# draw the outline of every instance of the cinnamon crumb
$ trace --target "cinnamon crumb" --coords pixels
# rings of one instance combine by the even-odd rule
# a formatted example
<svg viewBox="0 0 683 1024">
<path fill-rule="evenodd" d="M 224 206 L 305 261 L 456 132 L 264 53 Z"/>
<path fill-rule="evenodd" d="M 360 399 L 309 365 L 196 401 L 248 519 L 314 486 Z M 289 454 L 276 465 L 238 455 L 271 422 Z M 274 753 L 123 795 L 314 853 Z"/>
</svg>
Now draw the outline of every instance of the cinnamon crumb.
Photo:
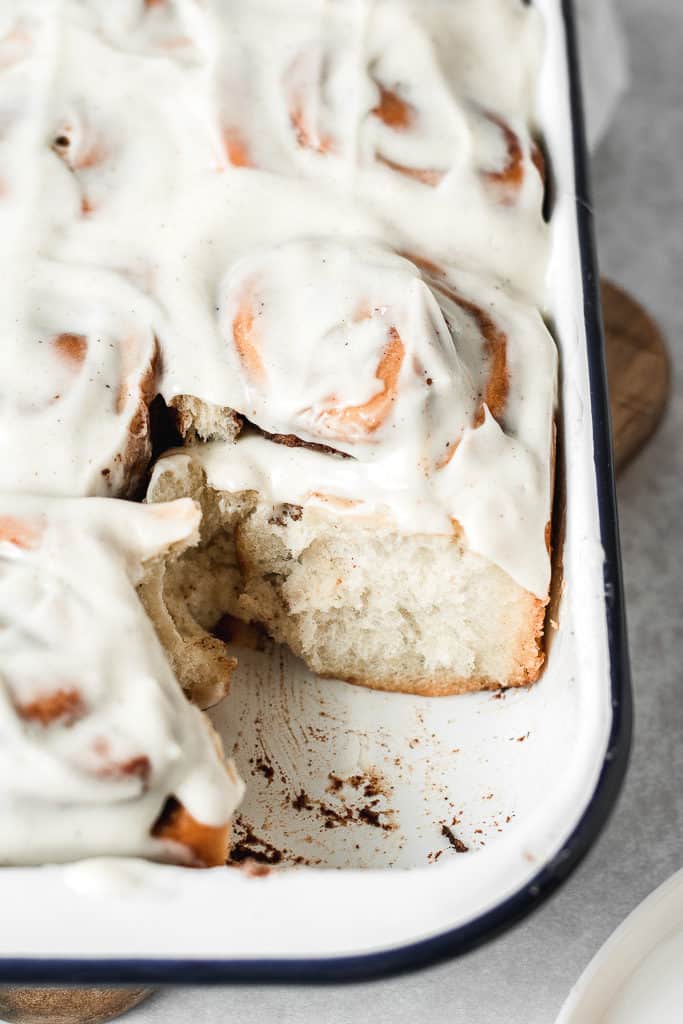
<svg viewBox="0 0 683 1024">
<path fill-rule="evenodd" d="M 463 853 L 468 852 L 469 848 L 456 836 L 448 825 L 442 823 L 441 834 L 446 838 L 447 838 L 450 844 L 456 853 Z"/>
</svg>

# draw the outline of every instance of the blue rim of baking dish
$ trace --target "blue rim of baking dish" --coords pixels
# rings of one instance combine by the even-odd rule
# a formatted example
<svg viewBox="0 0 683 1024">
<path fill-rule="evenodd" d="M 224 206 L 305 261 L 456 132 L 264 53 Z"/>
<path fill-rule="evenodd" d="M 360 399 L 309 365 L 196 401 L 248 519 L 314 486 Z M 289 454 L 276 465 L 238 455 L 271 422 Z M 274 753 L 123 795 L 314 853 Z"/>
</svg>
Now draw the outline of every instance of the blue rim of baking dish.
<svg viewBox="0 0 683 1024">
<path fill-rule="evenodd" d="M 567 40 L 575 172 L 575 190 L 588 351 L 589 381 L 593 419 L 594 454 L 601 539 L 604 552 L 604 579 L 609 650 L 612 721 L 606 754 L 594 794 L 579 822 L 556 855 L 522 889 L 473 921 L 428 939 L 379 952 L 329 958 L 224 960 L 216 959 L 109 959 L 7 958 L 0 960 L 0 982 L 15 984 L 129 984 L 320 983 L 338 983 L 369 980 L 423 968 L 464 953 L 496 937 L 538 908 L 570 875 L 599 836 L 617 800 L 626 771 L 632 732 L 632 703 L 626 629 L 601 308 L 583 112 L 573 0 L 561 0 Z"/>
</svg>

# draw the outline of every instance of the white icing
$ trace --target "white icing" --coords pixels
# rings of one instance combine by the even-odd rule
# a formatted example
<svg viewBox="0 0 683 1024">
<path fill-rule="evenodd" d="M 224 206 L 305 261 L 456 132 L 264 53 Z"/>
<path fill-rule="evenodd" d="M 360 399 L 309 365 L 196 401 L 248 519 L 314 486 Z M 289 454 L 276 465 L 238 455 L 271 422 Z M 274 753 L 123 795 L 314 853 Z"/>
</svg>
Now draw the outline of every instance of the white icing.
<svg viewBox="0 0 683 1024">
<path fill-rule="evenodd" d="M 346 244 L 309 240 L 289 243 L 237 261 L 223 281 L 219 294 L 219 318 L 232 377 L 242 388 L 229 403 L 266 431 L 295 435 L 306 440 L 326 443 L 363 461 L 379 457 L 388 449 L 399 450 L 406 461 L 433 463 L 446 456 L 447 445 L 458 438 L 477 410 L 477 384 L 457 351 L 436 298 L 411 262 L 365 243 Z"/>
<path fill-rule="evenodd" d="M 0 778 L 0 863 L 36 863 L 102 854 L 182 858 L 184 853 L 150 834 L 167 798 L 174 795 L 196 821 L 210 826 L 227 823 L 244 790 L 231 763 L 223 764 L 200 712 L 186 701 L 135 593 L 145 562 L 178 544 L 185 545 L 196 537 L 200 512 L 189 499 L 152 507 L 101 499 L 73 500 L 3 497 L 0 501 Z M 60 715 L 36 712 L 36 704 L 61 692 L 72 695 Z"/>
<path fill-rule="evenodd" d="M 466 274 L 451 272 L 447 280 L 429 277 L 430 286 L 409 261 L 369 246 L 307 241 L 280 246 L 238 262 L 222 284 L 219 307 L 234 390 L 229 402 L 270 433 L 291 434 L 310 442 L 329 445 L 351 457 L 282 446 L 259 436 L 245 435 L 234 445 L 213 444 L 192 453 L 205 467 L 210 485 L 223 490 L 258 490 L 268 501 L 325 506 L 330 514 L 380 518 L 406 532 L 451 533 L 456 519 L 472 549 L 501 566 L 523 587 L 543 599 L 549 586 L 550 566 L 545 533 L 550 514 L 557 350 L 538 313 Z M 182 469 L 184 455 L 172 455 L 159 461 L 154 474 Z M 377 370 L 388 353 L 401 360 L 395 381 Z M 489 342 L 503 352 L 504 374 L 487 348 Z M 493 385 L 501 375 L 506 389 L 501 399 Z"/>
<path fill-rule="evenodd" d="M 55 262 L 39 261 L 29 287 L 17 295 L 17 304 L 5 303 L 0 313 L 2 340 L 0 350 L 0 492 L 113 495 L 129 490 L 134 447 L 141 442 L 142 469 L 150 453 L 144 441 L 147 431 L 143 387 L 152 384 L 156 345 L 151 323 L 152 305 L 132 287 L 108 272 L 87 267 L 71 268 Z"/>
<path fill-rule="evenodd" d="M 118 899 L 137 898 L 143 890 L 145 898 L 168 899 L 170 892 L 167 886 L 163 885 L 157 872 L 149 870 L 152 865 L 136 858 L 94 857 L 69 864 L 64 868 L 64 883 L 71 890 L 79 895 L 102 899 L 113 898 Z"/>
</svg>

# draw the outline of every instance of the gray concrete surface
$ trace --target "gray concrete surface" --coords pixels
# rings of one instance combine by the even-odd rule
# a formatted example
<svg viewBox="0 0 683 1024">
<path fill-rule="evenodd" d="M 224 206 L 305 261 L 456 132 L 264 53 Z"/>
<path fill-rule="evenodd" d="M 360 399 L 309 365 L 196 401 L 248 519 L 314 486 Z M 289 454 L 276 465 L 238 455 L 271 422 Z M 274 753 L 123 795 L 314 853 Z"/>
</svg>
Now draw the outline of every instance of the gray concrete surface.
<svg viewBox="0 0 683 1024">
<path fill-rule="evenodd" d="M 393 981 L 333 989 L 257 988 L 181 989 L 165 992 L 125 1019 L 132 1024 L 199 1024 L 247 1019 L 252 1024 L 414 1024 L 439 1020 L 453 1024 L 551 1024 L 571 985 L 608 935 L 645 895 L 683 864 L 683 587 L 680 580 L 683 560 L 683 382 L 678 374 L 673 402 L 661 431 L 646 452 L 626 471 L 619 488 L 636 712 L 636 733 L 629 775 L 619 806 L 600 842 L 562 891 L 542 910 L 500 940 L 459 961 Z M 679 0 L 620 0 L 631 52 L 632 86 L 607 137 L 595 155 L 594 184 L 602 271 L 631 290 L 659 318 L 679 367 L 683 362 L 683 81 L 680 53 L 683 42 L 683 6 Z"/>
</svg>

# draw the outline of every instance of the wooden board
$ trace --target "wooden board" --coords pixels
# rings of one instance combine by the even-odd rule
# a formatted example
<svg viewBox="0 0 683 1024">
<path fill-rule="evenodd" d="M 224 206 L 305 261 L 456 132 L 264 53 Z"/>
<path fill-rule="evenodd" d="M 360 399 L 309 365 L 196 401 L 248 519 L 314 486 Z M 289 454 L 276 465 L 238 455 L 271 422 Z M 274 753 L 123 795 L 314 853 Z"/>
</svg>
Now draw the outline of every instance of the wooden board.
<svg viewBox="0 0 683 1024">
<path fill-rule="evenodd" d="M 671 362 L 661 331 L 652 317 L 634 298 L 611 282 L 603 279 L 602 290 L 609 391 L 613 431 L 616 471 L 622 470 L 644 446 L 659 426 L 667 404 L 671 388 Z"/>
<path fill-rule="evenodd" d="M 0 1019 L 4 1019 L 11 1024 L 103 1024 L 120 1016 L 136 1006 L 150 995 L 153 990 L 147 988 L 125 989 L 80 988 L 22 988 L 9 986 L 0 988 Z"/>
</svg>

